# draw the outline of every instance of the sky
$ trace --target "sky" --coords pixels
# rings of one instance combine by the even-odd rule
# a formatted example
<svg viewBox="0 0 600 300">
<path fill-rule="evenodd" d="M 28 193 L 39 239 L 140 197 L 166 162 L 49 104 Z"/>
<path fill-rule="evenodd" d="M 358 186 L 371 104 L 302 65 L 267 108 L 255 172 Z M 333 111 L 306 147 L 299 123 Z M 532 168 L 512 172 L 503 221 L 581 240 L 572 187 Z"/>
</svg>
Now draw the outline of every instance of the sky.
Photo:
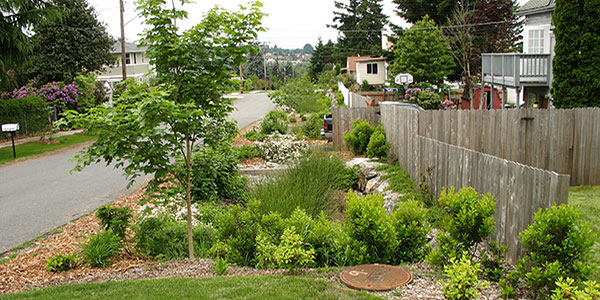
<svg viewBox="0 0 600 300">
<path fill-rule="evenodd" d="M 335 10 L 334 0 L 263 0 L 262 12 L 268 14 L 263 20 L 263 26 L 268 30 L 259 34 L 259 41 L 268 43 L 271 47 L 276 45 L 281 48 L 302 48 L 307 42 L 314 46 L 320 37 L 325 43 L 329 39 L 336 41 L 338 34 L 336 30 L 326 26 L 332 24 Z M 229 10 L 238 10 L 238 6 L 248 4 L 247 0 L 197 0 L 193 3 L 182 6 L 189 14 L 187 20 L 177 23 L 183 29 L 187 29 L 198 23 L 204 14 L 216 5 Z M 119 0 L 87 0 L 97 11 L 99 20 L 105 24 L 110 35 L 116 38 L 120 36 Z M 135 0 L 124 0 L 125 4 L 124 18 L 126 23 L 125 30 L 126 41 L 137 41 L 144 28 L 142 24 L 142 19 L 136 16 L 135 5 Z M 388 16 L 391 23 L 404 27 L 410 26 L 406 21 L 396 15 L 394 11 L 395 7 L 391 0 L 383 0 L 384 8 L 384 13 Z M 519 0 L 521 5 L 528 0 Z M 177 8 L 182 7 L 175 0 Z"/>
</svg>

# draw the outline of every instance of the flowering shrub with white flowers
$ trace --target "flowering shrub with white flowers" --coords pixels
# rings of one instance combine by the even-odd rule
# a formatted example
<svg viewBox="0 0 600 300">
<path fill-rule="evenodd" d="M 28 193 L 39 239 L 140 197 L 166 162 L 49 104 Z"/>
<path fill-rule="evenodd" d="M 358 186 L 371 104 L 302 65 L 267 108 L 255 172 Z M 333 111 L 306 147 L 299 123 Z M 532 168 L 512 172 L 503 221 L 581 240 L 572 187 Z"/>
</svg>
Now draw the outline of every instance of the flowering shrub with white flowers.
<svg viewBox="0 0 600 300">
<path fill-rule="evenodd" d="M 257 143 L 257 146 L 261 153 L 261 155 L 265 160 L 280 163 L 291 161 L 298 159 L 302 154 L 308 150 L 308 145 L 305 141 L 296 139 L 296 137 L 292 135 L 284 135 L 274 134 L 269 136 L 262 142 Z"/>
<path fill-rule="evenodd" d="M 144 219 L 153 217 L 155 218 L 164 215 L 168 215 L 173 216 L 176 221 L 185 222 L 187 219 L 187 210 L 183 196 L 183 194 L 178 194 L 167 199 L 160 199 L 153 202 L 149 202 L 144 205 L 138 210 L 139 222 L 143 221 Z M 199 211 L 197 203 L 192 203 L 192 223 L 195 227 L 202 223 L 198 220 L 201 219 L 202 215 Z M 211 224 L 205 224 L 210 226 Z"/>
</svg>

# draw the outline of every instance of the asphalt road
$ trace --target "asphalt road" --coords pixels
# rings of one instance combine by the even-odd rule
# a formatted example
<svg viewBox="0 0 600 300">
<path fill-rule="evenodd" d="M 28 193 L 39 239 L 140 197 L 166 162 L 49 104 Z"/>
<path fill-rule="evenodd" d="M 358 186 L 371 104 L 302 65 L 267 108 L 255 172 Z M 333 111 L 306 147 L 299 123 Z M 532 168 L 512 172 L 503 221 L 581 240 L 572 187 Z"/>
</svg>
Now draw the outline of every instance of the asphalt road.
<svg viewBox="0 0 600 300">
<path fill-rule="evenodd" d="M 57 154 L 24 161 L 0 167 L 0 254 L 14 247 L 51 231 L 67 223 L 92 211 L 102 205 L 109 203 L 123 195 L 131 193 L 142 185 L 145 179 L 138 179 L 130 189 L 126 189 L 127 181 L 120 170 L 101 164 L 91 165 L 80 172 L 69 174 L 75 163 L 68 161 L 81 149 L 75 149 Z M 236 110 L 232 113 L 231 118 L 237 120 L 239 128 L 243 128 L 263 117 L 266 113 L 274 108 L 265 93 L 246 94 L 234 103 Z"/>
</svg>

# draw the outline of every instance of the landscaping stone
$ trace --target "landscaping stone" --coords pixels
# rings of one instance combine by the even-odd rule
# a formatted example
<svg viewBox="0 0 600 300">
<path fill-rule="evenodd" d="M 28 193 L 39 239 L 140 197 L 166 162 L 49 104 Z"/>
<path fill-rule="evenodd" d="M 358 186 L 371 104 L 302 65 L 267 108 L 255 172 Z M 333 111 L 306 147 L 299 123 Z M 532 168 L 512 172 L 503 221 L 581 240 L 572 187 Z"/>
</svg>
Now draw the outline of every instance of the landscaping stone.
<svg viewBox="0 0 600 300">
<path fill-rule="evenodd" d="M 382 171 L 376 171 L 377 167 L 384 165 L 379 162 L 373 161 L 368 158 L 354 158 L 346 163 L 348 167 L 361 166 L 358 175 L 359 179 L 358 186 L 358 192 L 365 195 L 377 193 L 383 196 L 384 200 L 384 207 L 387 213 L 392 212 L 396 206 L 400 198 L 405 195 L 396 193 L 390 190 L 390 186 L 388 182 L 381 179 L 386 173 Z"/>
</svg>

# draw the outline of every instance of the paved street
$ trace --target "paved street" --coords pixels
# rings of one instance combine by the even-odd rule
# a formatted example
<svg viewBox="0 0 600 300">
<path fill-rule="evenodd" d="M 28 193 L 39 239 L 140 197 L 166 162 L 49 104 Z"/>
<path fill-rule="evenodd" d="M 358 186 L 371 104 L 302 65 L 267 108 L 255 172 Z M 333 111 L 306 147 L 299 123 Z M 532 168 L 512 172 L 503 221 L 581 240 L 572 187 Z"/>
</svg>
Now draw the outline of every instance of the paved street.
<svg viewBox="0 0 600 300">
<path fill-rule="evenodd" d="M 89 166 L 80 173 L 69 173 L 75 164 L 69 161 L 79 150 L 75 149 L 66 152 L 25 161 L 0 167 L 0 254 L 24 242 L 46 233 L 72 220 L 88 213 L 96 208 L 113 200 L 121 195 L 131 193 L 143 183 L 143 179 L 138 180 L 130 190 L 126 189 L 127 182 L 120 170 L 115 169 L 111 166 L 107 167 L 102 164 Z M 230 117 L 238 121 L 238 127 L 243 128 L 261 118 L 274 107 L 265 93 L 246 94 L 234 104 L 237 110 Z"/>
</svg>

